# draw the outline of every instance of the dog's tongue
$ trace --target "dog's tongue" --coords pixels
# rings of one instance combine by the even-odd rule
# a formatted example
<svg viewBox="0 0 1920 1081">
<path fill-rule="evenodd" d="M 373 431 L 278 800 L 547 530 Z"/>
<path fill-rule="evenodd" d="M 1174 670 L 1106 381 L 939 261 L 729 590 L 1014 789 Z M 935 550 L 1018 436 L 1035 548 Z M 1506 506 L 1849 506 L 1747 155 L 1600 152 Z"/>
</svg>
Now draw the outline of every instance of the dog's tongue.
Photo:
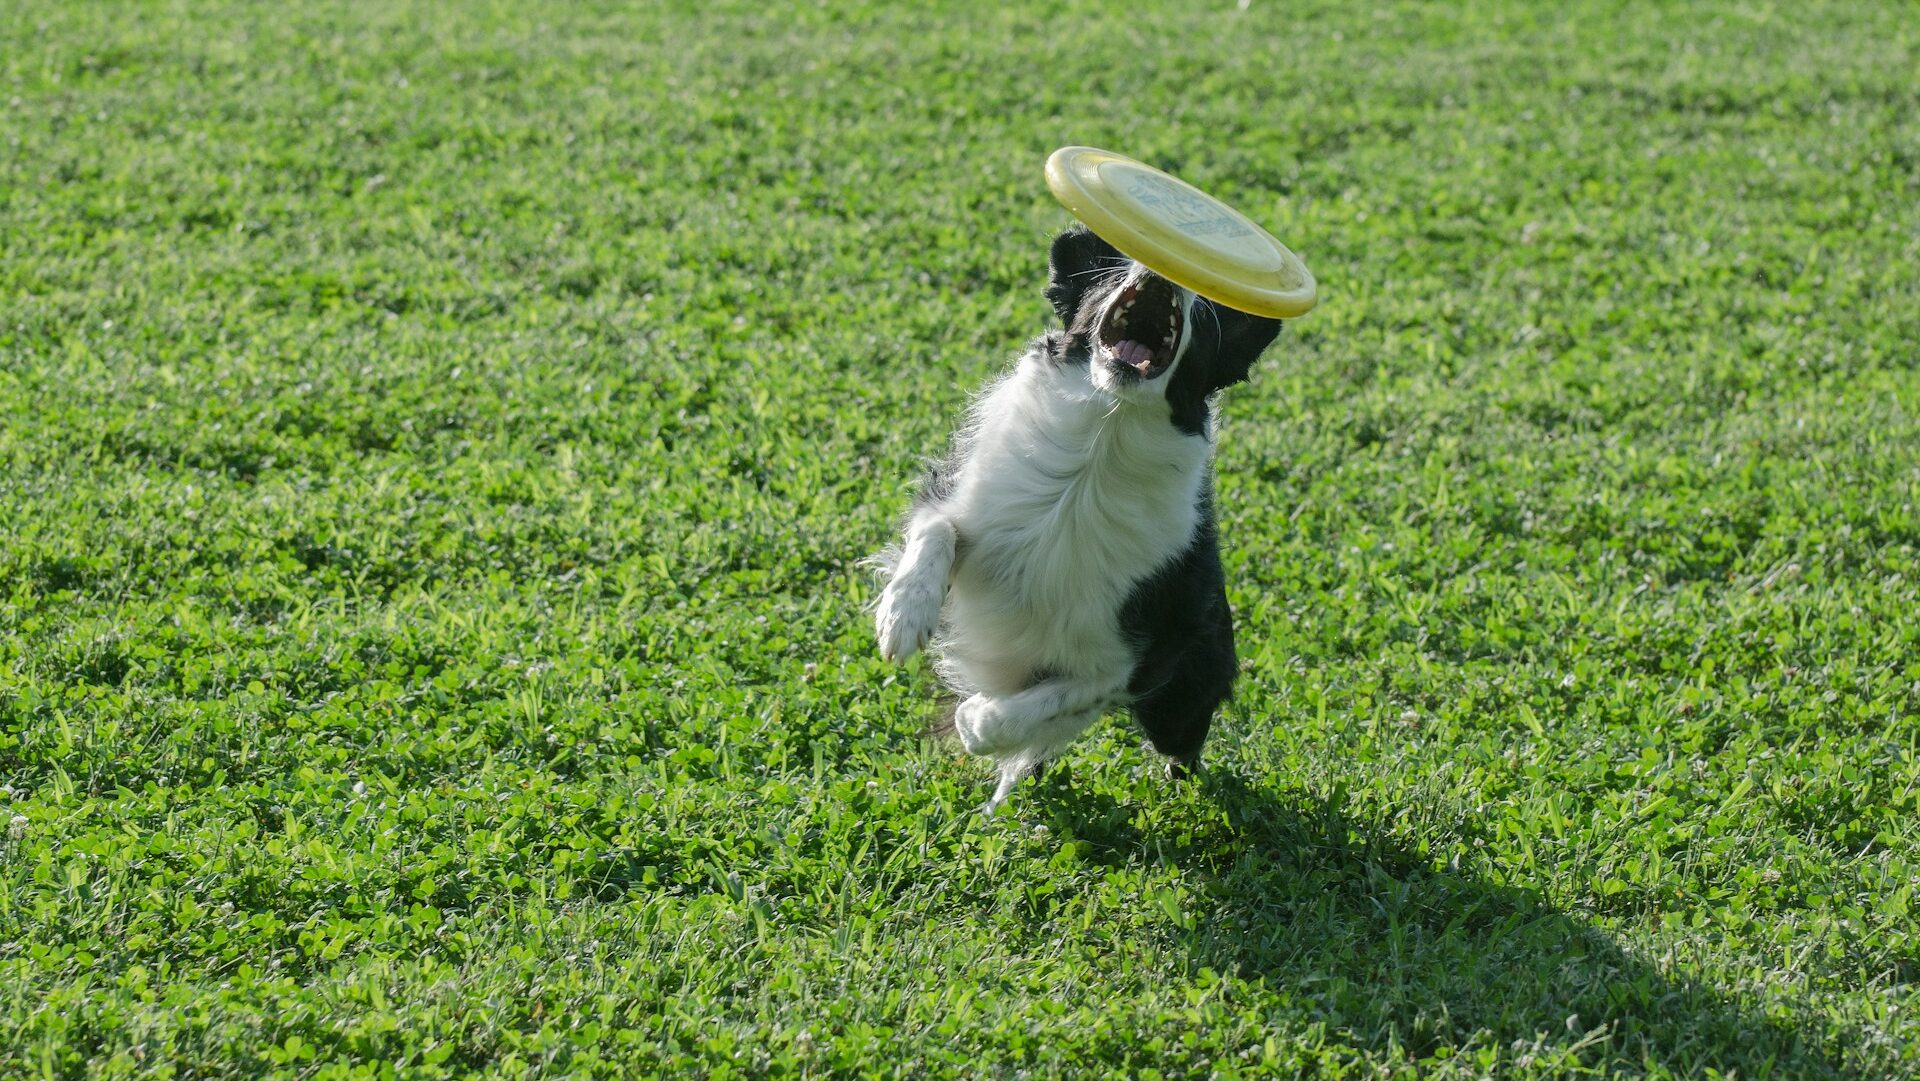
<svg viewBox="0 0 1920 1081">
<path fill-rule="evenodd" d="M 1145 375 L 1152 363 L 1152 349 L 1141 343 L 1130 339 L 1121 341 L 1112 347 L 1113 354 L 1123 363 Z"/>
</svg>

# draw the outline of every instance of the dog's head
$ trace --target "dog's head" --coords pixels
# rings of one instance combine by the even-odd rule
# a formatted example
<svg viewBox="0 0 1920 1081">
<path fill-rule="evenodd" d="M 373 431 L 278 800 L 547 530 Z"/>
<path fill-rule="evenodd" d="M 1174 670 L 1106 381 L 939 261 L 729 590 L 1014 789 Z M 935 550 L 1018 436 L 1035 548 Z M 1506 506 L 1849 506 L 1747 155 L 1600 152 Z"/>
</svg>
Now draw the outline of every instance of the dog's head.
<svg viewBox="0 0 1920 1081">
<path fill-rule="evenodd" d="M 1211 301 L 1171 282 L 1124 255 L 1089 230 L 1076 226 L 1054 238 L 1046 295 L 1067 330 L 1055 349 L 1063 361 L 1088 364 L 1093 385 L 1130 401 L 1163 399 L 1172 407 L 1174 423 L 1192 431 L 1203 430 L 1209 395 L 1247 378 L 1252 364 L 1281 330 L 1280 320 L 1251 315 Z"/>
</svg>

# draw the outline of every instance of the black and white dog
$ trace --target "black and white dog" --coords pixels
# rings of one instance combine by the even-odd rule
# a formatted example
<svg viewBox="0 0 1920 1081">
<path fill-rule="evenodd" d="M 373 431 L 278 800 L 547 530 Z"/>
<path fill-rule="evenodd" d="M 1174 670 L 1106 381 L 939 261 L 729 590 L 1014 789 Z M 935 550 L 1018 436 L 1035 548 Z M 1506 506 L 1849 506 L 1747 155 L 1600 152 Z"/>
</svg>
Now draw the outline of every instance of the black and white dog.
<svg viewBox="0 0 1920 1081">
<path fill-rule="evenodd" d="M 1180 771 L 1196 763 L 1216 709 L 1229 695 L 1236 670 L 1233 632 L 1215 532 L 1211 487 L 1211 396 L 1242 379 L 1282 325 L 1208 301 L 1132 261 L 1091 232 L 1076 227 L 1053 240 L 1047 296 L 1065 327 L 1031 341 L 1015 367 L 978 396 L 946 459 L 931 464 L 905 522 L 901 543 L 875 558 L 887 580 L 874 615 L 880 651 L 890 661 L 904 661 L 931 642 L 941 678 L 962 699 L 952 719 L 966 750 L 997 761 L 996 804 L 1107 711 L 1125 705 L 1155 747 Z"/>
</svg>

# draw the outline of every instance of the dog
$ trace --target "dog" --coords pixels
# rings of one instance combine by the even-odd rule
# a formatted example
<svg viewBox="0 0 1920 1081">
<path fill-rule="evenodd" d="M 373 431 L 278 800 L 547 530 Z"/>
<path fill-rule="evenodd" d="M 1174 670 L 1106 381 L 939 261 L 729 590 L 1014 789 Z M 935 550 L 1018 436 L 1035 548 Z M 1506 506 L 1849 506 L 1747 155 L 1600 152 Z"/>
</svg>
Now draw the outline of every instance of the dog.
<svg viewBox="0 0 1920 1081">
<path fill-rule="evenodd" d="M 946 457 L 929 464 L 903 523 L 901 541 L 874 558 L 884 584 L 873 614 L 879 650 L 885 660 L 900 663 L 929 646 L 940 678 L 959 699 L 951 724 L 968 752 L 993 759 L 998 772 L 991 810 L 1106 712 L 1124 706 L 1177 776 L 1196 767 L 1215 712 L 1228 699 L 1237 670 L 1233 628 L 1216 534 L 1211 461 L 1215 394 L 1248 378 L 1251 366 L 1282 329 L 1279 320 L 1247 314 L 1199 296 L 1128 258 L 1089 230 L 1076 226 L 1053 239 L 1046 296 L 1062 326 L 1030 341 L 1013 368 L 978 394 Z"/>
</svg>

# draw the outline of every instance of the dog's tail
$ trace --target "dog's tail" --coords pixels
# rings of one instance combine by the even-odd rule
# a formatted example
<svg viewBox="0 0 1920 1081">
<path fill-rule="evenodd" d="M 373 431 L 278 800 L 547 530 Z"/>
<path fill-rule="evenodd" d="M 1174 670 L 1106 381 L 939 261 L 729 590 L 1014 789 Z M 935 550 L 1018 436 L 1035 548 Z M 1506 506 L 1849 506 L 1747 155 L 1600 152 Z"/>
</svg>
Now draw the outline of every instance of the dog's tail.
<svg viewBox="0 0 1920 1081">
<path fill-rule="evenodd" d="M 1032 778 L 1037 779 L 1044 773 L 1048 763 L 1057 752 L 1042 755 L 1022 754 L 997 761 L 997 783 L 993 795 L 981 809 L 982 813 L 992 813 L 1022 781 Z"/>
<path fill-rule="evenodd" d="M 938 718 L 920 730 L 917 738 L 927 742 L 944 742 L 957 740 L 955 714 L 962 699 L 959 695 L 943 688 L 938 696 L 939 712 Z"/>
</svg>

